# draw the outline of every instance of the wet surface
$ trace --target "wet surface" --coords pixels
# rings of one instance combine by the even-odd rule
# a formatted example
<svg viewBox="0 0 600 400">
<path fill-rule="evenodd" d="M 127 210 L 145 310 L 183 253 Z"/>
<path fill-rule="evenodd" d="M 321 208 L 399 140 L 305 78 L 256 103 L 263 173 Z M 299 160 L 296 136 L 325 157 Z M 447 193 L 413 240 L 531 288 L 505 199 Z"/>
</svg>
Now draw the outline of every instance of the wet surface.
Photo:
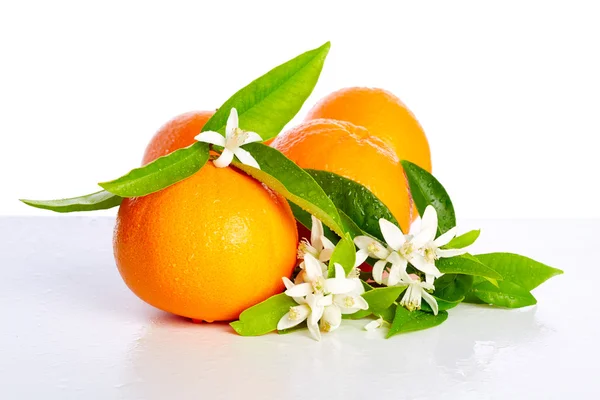
<svg viewBox="0 0 600 400">
<path fill-rule="evenodd" d="M 549 399 L 569 397 L 599 398 L 600 388 L 598 302 L 594 301 L 595 285 L 600 279 L 600 264 L 595 253 L 600 221 L 564 220 L 496 220 L 466 221 L 460 231 L 481 227 L 483 232 L 473 252 L 508 251 L 520 253 L 566 271 L 534 291 L 539 305 L 519 310 L 492 309 L 486 306 L 462 305 L 450 311 L 449 320 L 437 328 L 384 339 L 384 330 L 365 332 L 362 328 L 366 321 L 344 321 L 340 330 L 324 335 L 321 342 L 312 341 L 307 332 L 249 338 L 236 337 L 227 324 L 195 324 L 152 308 L 135 297 L 122 282 L 111 255 L 113 218 L 70 217 L 0 218 L 0 327 L 0 385 L 3 398 L 122 398 L 133 399 L 196 398 L 322 398 L 411 398 L 502 399 L 506 398 Z"/>
</svg>

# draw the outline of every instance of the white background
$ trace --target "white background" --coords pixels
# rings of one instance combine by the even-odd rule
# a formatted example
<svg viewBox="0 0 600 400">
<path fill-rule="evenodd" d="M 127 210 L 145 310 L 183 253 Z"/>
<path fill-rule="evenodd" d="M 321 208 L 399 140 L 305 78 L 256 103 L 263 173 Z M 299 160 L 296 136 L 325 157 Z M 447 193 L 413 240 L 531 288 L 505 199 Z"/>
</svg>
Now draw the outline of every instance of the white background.
<svg viewBox="0 0 600 400">
<path fill-rule="evenodd" d="M 96 191 L 95 182 L 116 178 L 139 164 L 145 145 L 156 130 L 171 117 L 190 110 L 216 108 L 234 92 L 275 65 L 331 39 L 332 48 L 320 82 L 296 122 L 316 100 L 334 90 L 348 86 L 377 86 L 393 91 L 413 110 L 425 129 L 432 147 L 434 174 L 447 186 L 460 217 L 600 217 L 598 179 L 600 168 L 598 149 L 600 96 L 599 15 L 593 2 L 566 1 L 430 2 L 327 2 L 322 0 L 290 2 L 226 1 L 164 2 L 160 6 L 150 2 L 0 1 L 0 214 L 49 214 L 20 204 L 16 198 L 50 198 L 74 196 Z"/>
</svg>

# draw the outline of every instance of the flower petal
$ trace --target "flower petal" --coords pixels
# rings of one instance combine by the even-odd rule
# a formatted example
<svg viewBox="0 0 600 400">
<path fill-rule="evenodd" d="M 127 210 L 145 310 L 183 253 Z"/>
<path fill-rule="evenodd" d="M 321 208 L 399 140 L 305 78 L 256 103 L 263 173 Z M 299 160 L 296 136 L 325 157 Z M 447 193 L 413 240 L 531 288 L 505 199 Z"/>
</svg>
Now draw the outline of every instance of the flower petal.
<svg viewBox="0 0 600 400">
<path fill-rule="evenodd" d="M 321 267 L 321 263 L 311 254 L 307 253 L 305 256 L 304 261 L 305 269 L 307 276 L 310 281 L 314 281 L 318 278 L 323 276 L 323 272 Z"/>
<path fill-rule="evenodd" d="M 247 136 L 246 140 L 240 145 L 244 145 L 249 143 L 258 142 L 262 142 L 263 140 L 259 134 L 255 132 L 249 131 L 245 131 L 245 132 Z"/>
<path fill-rule="evenodd" d="M 317 299 L 317 303 L 315 303 L 319 306 L 323 306 L 323 307 L 331 305 L 333 302 L 333 296 L 331 295 L 324 296 L 320 295 L 320 298 Z"/>
<path fill-rule="evenodd" d="M 323 248 L 325 249 L 332 250 L 336 247 L 335 246 L 325 235 L 321 236 L 321 240 L 323 244 Z"/>
<path fill-rule="evenodd" d="M 234 155 L 234 153 L 230 150 L 226 148 L 222 151 L 222 152 L 220 156 L 213 162 L 214 164 L 217 168 L 223 168 L 229 166 L 233 159 Z"/>
<path fill-rule="evenodd" d="M 441 258 L 449 258 L 465 254 L 469 251 L 465 248 L 461 248 L 463 249 L 437 249 L 436 251 L 436 255 Z"/>
<path fill-rule="evenodd" d="M 239 123 L 238 114 L 236 108 L 231 108 L 229 116 L 227 120 L 226 127 L 226 133 L 227 137 L 231 136 L 235 130 L 235 129 L 239 127 Z"/>
<path fill-rule="evenodd" d="M 319 255 L 319 261 L 324 262 L 329 261 L 333 253 L 333 249 L 328 249 L 326 248 L 322 250 Z"/>
<path fill-rule="evenodd" d="M 283 316 L 278 323 L 277 330 L 281 330 L 288 329 L 292 327 L 296 326 L 306 320 L 311 311 L 310 307 L 306 305 L 301 305 L 297 306 L 291 307 L 290 311 Z"/>
<path fill-rule="evenodd" d="M 257 169 L 261 169 L 258 163 L 254 157 L 246 150 L 243 149 L 239 147 L 237 147 L 232 150 L 236 157 L 244 164 L 253 167 Z"/>
<path fill-rule="evenodd" d="M 433 275 L 436 279 L 443 275 L 436 266 L 432 263 L 427 263 L 422 255 L 416 254 L 410 259 L 410 263 L 417 269 L 427 274 Z"/>
<path fill-rule="evenodd" d="M 309 283 L 302 283 L 295 285 L 291 288 L 287 289 L 284 293 L 288 296 L 293 297 L 301 297 L 306 296 L 312 293 L 312 285 Z"/>
<path fill-rule="evenodd" d="M 314 216 L 311 215 L 311 244 L 316 250 L 320 252 L 323 248 L 323 243 L 321 238 L 324 234 L 323 226 L 320 220 L 319 220 Z"/>
<path fill-rule="evenodd" d="M 383 320 L 384 319 L 380 318 L 376 320 L 374 320 L 370 322 L 364 326 L 364 329 L 368 331 L 373 331 L 379 328 L 383 325 Z"/>
<path fill-rule="evenodd" d="M 354 299 L 355 303 L 355 307 L 353 308 L 356 308 L 360 310 L 367 310 L 369 307 L 368 302 L 361 296 L 355 296 Z"/>
<path fill-rule="evenodd" d="M 407 261 L 402 257 L 400 263 L 394 263 L 390 269 L 386 285 L 389 286 L 394 286 L 400 283 L 404 280 L 405 282 L 406 275 L 406 271 Z"/>
<path fill-rule="evenodd" d="M 441 247 L 447 244 L 456 236 L 457 232 L 457 227 L 454 227 L 449 230 L 434 240 L 434 244 L 438 247 Z"/>
<path fill-rule="evenodd" d="M 437 230 L 438 222 L 437 213 L 436 209 L 432 206 L 428 205 L 425 210 L 422 217 L 421 224 L 421 232 L 424 231 L 430 230 L 435 233 Z"/>
<path fill-rule="evenodd" d="M 342 314 L 340 309 L 337 305 L 333 304 L 332 305 L 325 307 L 324 310 L 320 325 L 321 329 L 326 332 L 330 332 L 338 328 L 342 321 Z"/>
<path fill-rule="evenodd" d="M 354 242 L 357 247 L 361 250 L 367 250 L 368 246 L 372 243 L 374 239 L 368 236 L 358 236 L 354 238 Z"/>
<path fill-rule="evenodd" d="M 424 300 L 429 304 L 435 316 L 438 314 L 438 305 L 436 300 L 432 295 L 425 291 L 426 290 L 421 289 L 421 295 L 423 299 Z"/>
<path fill-rule="evenodd" d="M 286 288 L 286 289 L 290 289 L 294 287 L 295 286 L 293 282 L 288 278 L 287 277 L 283 277 L 282 279 L 284 284 Z"/>
<path fill-rule="evenodd" d="M 346 274 L 344 269 L 339 263 L 335 263 L 334 265 L 335 273 L 335 278 L 338 279 L 346 279 Z M 352 285 L 354 285 L 354 282 L 352 282 Z"/>
<path fill-rule="evenodd" d="M 195 139 L 196 141 L 203 142 L 219 146 L 225 146 L 226 140 L 222 135 L 217 132 L 213 131 L 205 131 L 196 136 Z"/>
<path fill-rule="evenodd" d="M 366 250 L 362 250 L 357 251 L 356 256 L 355 267 L 357 267 L 364 263 L 368 257 L 368 253 Z"/>
<path fill-rule="evenodd" d="M 372 274 L 373 280 L 379 284 L 383 284 L 383 275 L 384 269 L 387 264 L 387 260 L 378 260 L 374 265 L 372 270 Z"/>
<path fill-rule="evenodd" d="M 435 237 L 436 233 L 436 231 L 434 230 L 428 229 L 426 230 L 422 230 L 416 235 L 411 239 L 411 243 L 413 244 L 414 248 L 419 249 L 423 248 L 425 245 L 433 241 Z"/>
<path fill-rule="evenodd" d="M 338 294 L 343 294 L 348 293 L 355 289 L 355 283 L 353 280 L 344 278 L 331 278 L 325 280 L 324 289 L 325 293 Z"/>
<path fill-rule="evenodd" d="M 387 244 L 394 250 L 399 250 L 406 241 L 405 237 L 401 230 L 397 226 L 390 222 L 382 218 L 379 221 L 379 223 L 381 232 Z"/>
</svg>

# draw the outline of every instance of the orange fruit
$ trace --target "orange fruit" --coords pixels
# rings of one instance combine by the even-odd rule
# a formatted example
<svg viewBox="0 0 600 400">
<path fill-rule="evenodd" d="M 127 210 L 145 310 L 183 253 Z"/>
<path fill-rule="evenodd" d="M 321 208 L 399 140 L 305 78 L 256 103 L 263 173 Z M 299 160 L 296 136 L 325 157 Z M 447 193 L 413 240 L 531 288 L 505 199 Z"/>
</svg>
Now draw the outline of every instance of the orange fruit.
<svg viewBox="0 0 600 400">
<path fill-rule="evenodd" d="M 306 168 L 329 171 L 353 180 L 370 189 L 389 209 L 405 232 L 407 233 L 412 210 L 409 191 L 403 169 L 393 149 L 381 139 L 371 134 L 367 129 L 348 122 L 328 119 L 319 119 L 305 122 L 278 136 L 273 142 L 271 146 L 279 150 L 302 168 Z"/>
<path fill-rule="evenodd" d="M 273 295 L 281 292 L 284 288 L 281 278 L 290 276 L 296 264 L 297 234 L 295 220 L 287 201 L 252 178 L 231 168 L 216 168 L 210 161 L 198 172 L 189 178 L 158 192 L 139 198 L 124 199 L 119 210 L 114 235 L 114 253 L 119 272 L 127 285 L 137 296 L 151 305 L 168 312 L 197 320 L 212 321 L 235 320 L 243 310 Z"/>
<path fill-rule="evenodd" d="M 142 165 L 145 165 L 162 156 L 169 154 L 174 151 L 189 146 L 195 142 L 195 137 L 199 134 L 206 123 L 213 115 L 215 111 L 192 111 L 178 116 L 169 121 L 160 128 L 148 144 L 143 157 Z"/>
<path fill-rule="evenodd" d="M 306 120 L 325 118 L 351 122 L 356 125 L 364 127 L 374 136 L 378 137 L 390 144 L 399 158 L 410 161 L 431 172 L 431 155 L 428 141 L 421 126 L 413 114 L 400 99 L 388 91 L 377 88 L 351 87 L 333 92 L 318 102 L 308 113 Z"/>
</svg>

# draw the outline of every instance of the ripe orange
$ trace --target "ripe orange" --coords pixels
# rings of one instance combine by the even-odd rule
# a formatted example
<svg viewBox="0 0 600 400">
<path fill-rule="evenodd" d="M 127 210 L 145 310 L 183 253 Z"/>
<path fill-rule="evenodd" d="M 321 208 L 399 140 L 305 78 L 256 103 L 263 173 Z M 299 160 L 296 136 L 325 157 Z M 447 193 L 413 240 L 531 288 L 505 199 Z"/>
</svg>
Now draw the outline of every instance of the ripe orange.
<svg viewBox="0 0 600 400">
<path fill-rule="evenodd" d="M 174 151 L 189 146 L 195 142 L 194 137 L 200 133 L 202 128 L 215 112 L 213 111 L 192 111 L 178 116 L 169 121 L 161 127 L 148 144 L 143 157 L 142 165 L 146 165 L 157 158 L 169 154 Z"/>
<path fill-rule="evenodd" d="M 295 220 L 287 202 L 257 181 L 231 168 L 217 168 L 210 162 L 193 176 L 161 191 L 139 198 L 124 199 L 118 214 L 114 235 L 114 254 L 119 271 L 128 287 L 144 301 L 162 310 L 197 320 L 214 321 L 226 321 L 236 319 L 243 310 L 283 290 L 282 276 L 290 277 L 296 263 L 297 234 Z"/>
<path fill-rule="evenodd" d="M 351 87 L 333 92 L 321 100 L 308 113 L 306 120 L 325 118 L 347 121 L 359 126 L 365 127 L 373 135 L 382 139 L 392 146 L 399 158 L 410 161 L 431 172 L 431 157 L 429 145 L 425 134 L 421 126 L 413 114 L 399 98 L 386 90 L 375 88 Z"/>
<path fill-rule="evenodd" d="M 394 151 L 381 139 L 373 135 L 366 129 L 347 122 L 328 119 L 319 119 L 305 122 L 280 135 L 273 141 L 272 145 L 301 167 L 329 171 L 353 180 L 367 187 L 387 206 L 399 223 L 404 231 L 408 232 L 412 209 L 409 191 L 403 169 Z"/>
</svg>

